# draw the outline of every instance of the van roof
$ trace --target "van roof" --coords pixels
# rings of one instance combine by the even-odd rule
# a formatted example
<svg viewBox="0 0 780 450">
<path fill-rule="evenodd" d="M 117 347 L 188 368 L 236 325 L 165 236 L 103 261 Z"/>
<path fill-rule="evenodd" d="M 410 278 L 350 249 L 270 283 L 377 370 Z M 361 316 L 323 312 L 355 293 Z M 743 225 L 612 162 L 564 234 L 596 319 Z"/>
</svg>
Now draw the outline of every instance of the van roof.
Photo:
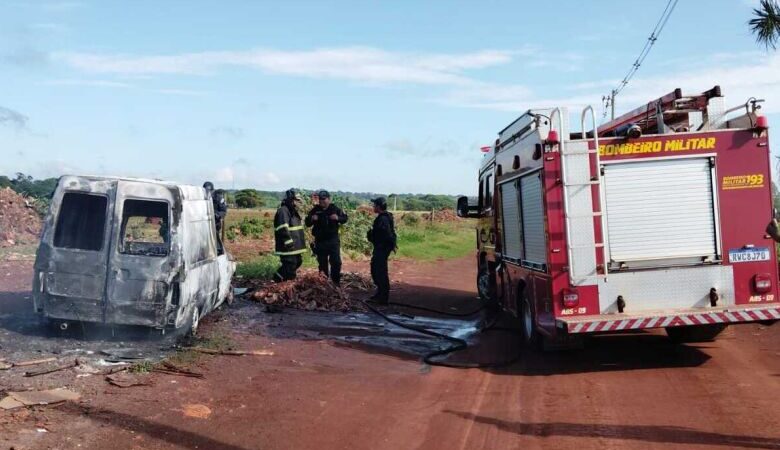
<svg viewBox="0 0 780 450">
<path fill-rule="evenodd" d="M 106 182 L 117 181 L 121 181 L 140 182 L 160 185 L 170 188 L 175 188 L 181 193 L 184 200 L 201 200 L 205 199 L 205 190 L 200 186 L 176 183 L 176 182 L 157 179 L 151 179 L 127 177 L 106 176 L 82 175 L 67 174 L 60 177 L 61 179 L 70 177 L 83 179 L 89 182 L 98 182 L 102 181 Z"/>
</svg>

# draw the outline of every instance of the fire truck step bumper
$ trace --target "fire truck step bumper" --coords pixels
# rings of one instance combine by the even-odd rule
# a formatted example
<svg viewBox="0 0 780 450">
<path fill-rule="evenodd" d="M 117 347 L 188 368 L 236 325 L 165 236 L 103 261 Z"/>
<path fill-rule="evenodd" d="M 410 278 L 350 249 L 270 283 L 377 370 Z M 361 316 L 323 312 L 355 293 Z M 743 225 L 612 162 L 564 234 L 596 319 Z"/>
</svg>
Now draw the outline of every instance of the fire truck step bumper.
<svg viewBox="0 0 780 450">
<path fill-rule="evenodd" d="M 614 332 L 630 330 L 725 323 L 737 323 L 780 320 L 780 303 L 762 306 L 733 306 L 700 310 L 686 310 L 671 312 L 650 312 L 639 314 L 616 314 L 559 318 L 556 322 L 558 328 L 566 331 L 571 334 L 606 332 Z"/>
</svg>

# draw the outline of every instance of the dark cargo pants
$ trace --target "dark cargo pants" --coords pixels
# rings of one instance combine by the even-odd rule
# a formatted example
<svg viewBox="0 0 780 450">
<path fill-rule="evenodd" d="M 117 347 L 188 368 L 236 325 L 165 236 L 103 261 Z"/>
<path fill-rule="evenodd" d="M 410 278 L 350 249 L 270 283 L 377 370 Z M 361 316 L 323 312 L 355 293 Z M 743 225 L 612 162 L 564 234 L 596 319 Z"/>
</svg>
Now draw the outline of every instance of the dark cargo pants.
<svg viewBox="0 0 780 450">
<path fill-rule="evenodd" d="M 372 255 L 371 262 L 371 271 L 372 279 L 377 288 L 377 292 L 378 300 L 385 301 L 389 298 L 390 284 L 388 269 L 388 261 L 391 251 L 386 249 L 379 248 L 375 248 Z"/>
<path fill-rule="evenodd" d="M 328 275 L 337 286 L 340 282 L 342 262 L 340 254 L 340 240 L 338 238 L 325 241 L 317 241 L 315 248 L 319 269 L 327 278 Z"/>
<path fill-rule="evenodd" d="M 274 280 L 278 282 L 281 281 L 294 280 L 296 277 L 298 268 L 302 265 L 303 260 L 302 255 L 298 254 L 299 255 L 284 255 L 280 256 L 281 267 L 278 270 L 274 276 Z"/>
</svg>

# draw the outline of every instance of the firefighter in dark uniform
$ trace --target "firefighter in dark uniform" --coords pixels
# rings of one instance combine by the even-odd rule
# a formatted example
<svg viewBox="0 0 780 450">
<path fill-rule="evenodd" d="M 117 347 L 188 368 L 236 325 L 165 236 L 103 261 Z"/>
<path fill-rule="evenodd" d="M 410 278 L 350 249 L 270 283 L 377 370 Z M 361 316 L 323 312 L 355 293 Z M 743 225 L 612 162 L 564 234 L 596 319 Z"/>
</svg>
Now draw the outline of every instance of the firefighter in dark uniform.
<svg viewBox="0 0 780 450">
<path fill-rule="evenodd" d="M 221 189 L 215 190 L 212 182 L 208 181 L 203 184 L 203 188 L 206 190 L 208 197 L 212 200 L 215 218 L 217 241 L 217 250 L 219 255 L 224 254 L 224 248 L 222 240 L 222 231 L 228 208 L 225 196 L 225 191 Z"/>
<path fill-rule="evenodd" d="M 277 211 L 274 218 L 275 236 L 275 254 L 280 257 L 281 266 L 274 276 L 275 281 L 292 280 L 296 278 L 298 268 L 302 265 L 303 255 L 306 250 L 304 227 L 298 209 L 301 202 L 301 197 L 293 188 L 285 192 L 285 197 Z"/>
<path fill-rule="evenodd" d="M 317 194 L 319 204 L 314 206 L 305 218 L 305 225 L 312 228 L 312 232 L 315 241 L 314 250 L 317 257 L 320 272 L 326 276 L 330 276 L 334 284 L 339 285 L 341 276 L 341 266 L 339 230 L 340 226 L 346 223 L 348 219 L 347 215 L 337 206 L 331 202 L 330 192 L 321 189 Z"/>
<path fill-rule="evenodd" d="M 389 300 L 390 283 L 388 271 L 388 259 L 391 253 L 395 251 L 397 247 L 397 237 L 395 232 L 393 216 L 387 210 L 387 204 L 385 198 L 379 197 L 372 200 L 374 211 L 377 215 L 373 223 L 372 228 L 368 231 L 367 240 L 373 244 L 373 251 L 371 261 L 371 273 L 373 281 L 377 288 L 377 292 L 370 298 L 380 304 L 387 304 Z"/>
</svg>

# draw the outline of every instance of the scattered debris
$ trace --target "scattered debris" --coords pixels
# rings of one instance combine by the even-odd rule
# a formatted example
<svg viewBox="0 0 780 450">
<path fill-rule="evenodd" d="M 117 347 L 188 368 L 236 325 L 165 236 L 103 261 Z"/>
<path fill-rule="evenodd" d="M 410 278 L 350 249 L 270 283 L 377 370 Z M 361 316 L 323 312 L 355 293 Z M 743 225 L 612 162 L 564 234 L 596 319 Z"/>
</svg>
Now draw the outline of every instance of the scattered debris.
<svg viewBox="0 0 780 450">
<path fill-rule="evenodd" d="M 8 247 L 19 244 L 33 244 L 39 242 L 42 225 L 42 220 L 29 201 L 23 196 L 17 193 L 10 188 L 0 189 L 0 247 Z"/>
<path fill-rule="evenodd" d="M 183 376 L 202 379 L 204 375 L 200 373 L 191 371 L 187 369 L 181 368 L 167 361 L 163 361 L 160 365 L 152 369 L 153 372 L 162 373 L 172 375 Z"/>
<path fill-rule="evenodd" d="M 274 352 L 270 350 L 256 350 L 248 351 L 226 350 L 219 350 L 197 347 L 188 347 L 183 350 L 189 350 L 201 353 L 217 355 L 240 356 L 248 355 L 259 356 L 273 356 Z"/>
<path fill-rule="evenodd" d="M 24 375 L 26 377 L 32 377 L 47 374 L 69 369 L 74 368 L 78 366 L 78 360 L 68 364 L 36 371 L 25 372 Z"/>
<path fill-rule="evenodd" d="M 80 397 L 79 393 L 63 388 L 41 391 L 8 392 L 6 397 L 0 400 L 0 408 L 8 410 L 26 406 L 47 405 L 70 401 L 78 400 Z"/>
<path fill-rule="evenodd" d="M 35 365 L 42 364 L 50 362 L 54 362 L 58 359 L 54 357 L 50 357 L 48 358 L 40 359 L 36 360 L 22 361 L 23 362 L 12 363 L 13 367 L 22 367 Z"/>
<path fill-rule="evenodd" d="M 8 362 L 4 360 L 0 360 L 0 370 L 7 370 L 13 367 L 13 364 Z"/>
<path fill-rule="evenodd" d="M 148 386 L 152 384 L 149 379 L 142 379 L 141 376 L 124 372 L 117 372 L 119 373 L 108 374 L 105 378 L 108 383 L 121 388 L 125 388 L 137 386 Z"/>
<path fill-rule="evenodd" d="M 272 307 L 287 307 L 312 311 L 339 311 L 362 310 L 362 306 L 357 302 L 351 301 L 349 291 L 367 291 L 371 289 L 372 285 L 368 276 L 355 272 L 348 272 L 343 274 L 340 288 L 336 286 L 316 270 L 308 270 L 300 273 L 297 279 L 279 283 L 263 282 L 256 286 L 252 298 Z"/>
<path fill-rule="evenodd" d="M 188 417 L 200 419 L 206 419 L 210 416 L 212 412 L 210 408 L 205 405 L 199 404 L 188 404 L 184 405 L 182 411 L 185 416 Z"/>
</svg>

